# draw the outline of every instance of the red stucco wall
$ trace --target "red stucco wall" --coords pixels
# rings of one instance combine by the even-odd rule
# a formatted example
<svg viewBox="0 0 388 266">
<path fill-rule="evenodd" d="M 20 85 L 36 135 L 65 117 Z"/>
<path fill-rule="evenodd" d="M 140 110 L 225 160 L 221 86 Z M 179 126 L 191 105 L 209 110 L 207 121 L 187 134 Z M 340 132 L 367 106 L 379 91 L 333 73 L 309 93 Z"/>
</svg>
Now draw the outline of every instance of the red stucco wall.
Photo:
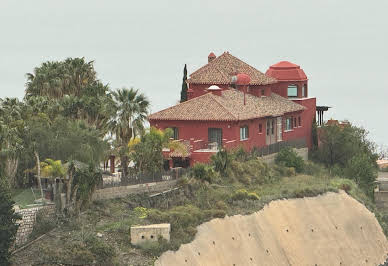
<svg viewBox="0 0 388 266">
<path fill-rule="evenodd" d="M 298 86 L 298 97 L 300 98 L 302 97 L 302 93 L 303 85 L 306 84 L 307 86 L 307 91 L 305 97 L 308 97 L 308 82 L 306 81 L 281 81 L 277 83 L 272 85 L 272 91 L 286 98 L 288 98 L 287 91 L 288 85 L 294 84 Z"/>
</svg>

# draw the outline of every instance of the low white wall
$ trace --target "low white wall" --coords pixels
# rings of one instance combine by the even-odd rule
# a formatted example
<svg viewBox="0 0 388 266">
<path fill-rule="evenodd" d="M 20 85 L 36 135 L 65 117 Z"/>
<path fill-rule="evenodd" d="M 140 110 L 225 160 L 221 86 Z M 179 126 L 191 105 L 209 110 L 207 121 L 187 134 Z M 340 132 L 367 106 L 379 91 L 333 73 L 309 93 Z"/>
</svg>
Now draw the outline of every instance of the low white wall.
<svg viewBox="0 0 388 266">
<path fill-rule="evenodd" d="M 267 156 L 257 157 L 266 163 L 269 164 L 273 164 L 275 162 L 275 158 L 277 154 L 278 153 L 273 153 L 275 154 L 265 155 Z M 306 161 L 308 160 L 308 148 L 298 148 L 300 149 L 293 148 L 294 151 Z"/>
</svg>

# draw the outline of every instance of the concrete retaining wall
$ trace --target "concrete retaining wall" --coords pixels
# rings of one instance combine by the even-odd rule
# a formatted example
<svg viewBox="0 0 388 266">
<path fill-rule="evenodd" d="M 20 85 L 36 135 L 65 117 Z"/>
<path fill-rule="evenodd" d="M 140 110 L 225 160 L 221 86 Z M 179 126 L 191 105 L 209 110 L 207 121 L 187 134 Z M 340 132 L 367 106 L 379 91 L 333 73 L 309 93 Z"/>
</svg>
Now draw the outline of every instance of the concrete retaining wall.
<svg viewBox="0 0 388 266">
<path fill-rule="evenodd" d="M 170 181 L 154 182 L 150 183 L 133 185 L 125 186 L 114 187 L 102 189 L 97 190 L 93 195 L 93 200 L 103 200 L 117 198 L 121 198 L 125 197 L 130 194 L 151 193 L 155 193 L 164 191 L 172 188 L 176 186 L 177 180 L 172 180 Z"/>
<path fill-rule="evenodd" d="M 19 225 L 18 232 L 17 230 L 15 245 L 19 246 L 27 242 L 29 236 L 33 230 L 36 220 L 36 216 L 38 212 L 42 212 L 44 216 L 53 217 L 54 219 L 55 213 L 55 205 L 48 205 L 44 206 L 41 206 L 32 208 L 24 209 L 20 209 L 16 211 L 22 218 L 22 219 L 17 222 Z"/>
<path fill-rule="evenodd" d="M 258 157 L 266 163 L 269 164 L 273 164 L 275 162 L 275 158 L 277 154 L 278 153 L 273 153 L 275 154 L 272 154 L 260 157 Z M 298 149 L 294 148 L 293 150 L 306 161 L 308 160 L 308 148 L 302 148 Z"/>
<path fill-rule="evenodd" d="M 137 226 L 133 226 L 130 228 L 131 240 L 131 244 L 136 245 L 149 241 L 155 242 L 157 241 L 159 236 L 161 236 L 168 241 L 170 240 L 170 224 L 151 224 L 153 225 Z"/>
</svg>

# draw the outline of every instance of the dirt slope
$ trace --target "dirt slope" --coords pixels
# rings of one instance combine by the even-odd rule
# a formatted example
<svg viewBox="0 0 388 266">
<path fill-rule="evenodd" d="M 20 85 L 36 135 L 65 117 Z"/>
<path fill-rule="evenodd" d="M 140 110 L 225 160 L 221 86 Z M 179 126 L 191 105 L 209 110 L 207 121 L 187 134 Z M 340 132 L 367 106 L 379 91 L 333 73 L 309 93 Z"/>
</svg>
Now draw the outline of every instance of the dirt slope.
<svg viewBox="0 0 388 266">
<path fill-rule="evenodd" d="M 328 193 L 324 195 L 312 198 L 285 200 L 280 200 L 272 202 L 262 210 L 251 215 L 227 217 L 223 219 L 215 219 L 199 226 L 197 234 L 193 242 L 181 246 L 177 252 L 167 251 L 155 262 L 155 266 L 190 265 L 228 265 L 232 266 L 249 265 L 369 265 L 378 265 L 386 259 L 388 248 L 388 242 L 375 216 L 360 203 L 343 192 L 338 193 Z"/>
</svg>

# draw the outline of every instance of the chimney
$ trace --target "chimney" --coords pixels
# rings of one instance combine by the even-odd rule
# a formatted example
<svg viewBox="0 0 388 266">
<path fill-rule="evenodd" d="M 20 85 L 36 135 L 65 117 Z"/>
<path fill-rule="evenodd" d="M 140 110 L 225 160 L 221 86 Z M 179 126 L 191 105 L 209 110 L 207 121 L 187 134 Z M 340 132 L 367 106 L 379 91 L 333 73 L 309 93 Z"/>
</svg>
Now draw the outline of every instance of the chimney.
<svg viewBox="0 0 388 266">
<path fill-rule="evenodd" d="M 246 105 L 246 94 L 249 89 L 250 79 L 249 75 L 248 75 L 244 73 L 240 73 L 235 76 L 232 76 L 232 84 L 233 82 L 238 90 L 240 87 L 244 95 L 244 105 Z"/>
<path fill-rule="evenodd" d="M 212 51 L 208 56 L 208 63 L 209 63 L 215 59 L 216 57 L 216 56 Z"/>
</svg>

